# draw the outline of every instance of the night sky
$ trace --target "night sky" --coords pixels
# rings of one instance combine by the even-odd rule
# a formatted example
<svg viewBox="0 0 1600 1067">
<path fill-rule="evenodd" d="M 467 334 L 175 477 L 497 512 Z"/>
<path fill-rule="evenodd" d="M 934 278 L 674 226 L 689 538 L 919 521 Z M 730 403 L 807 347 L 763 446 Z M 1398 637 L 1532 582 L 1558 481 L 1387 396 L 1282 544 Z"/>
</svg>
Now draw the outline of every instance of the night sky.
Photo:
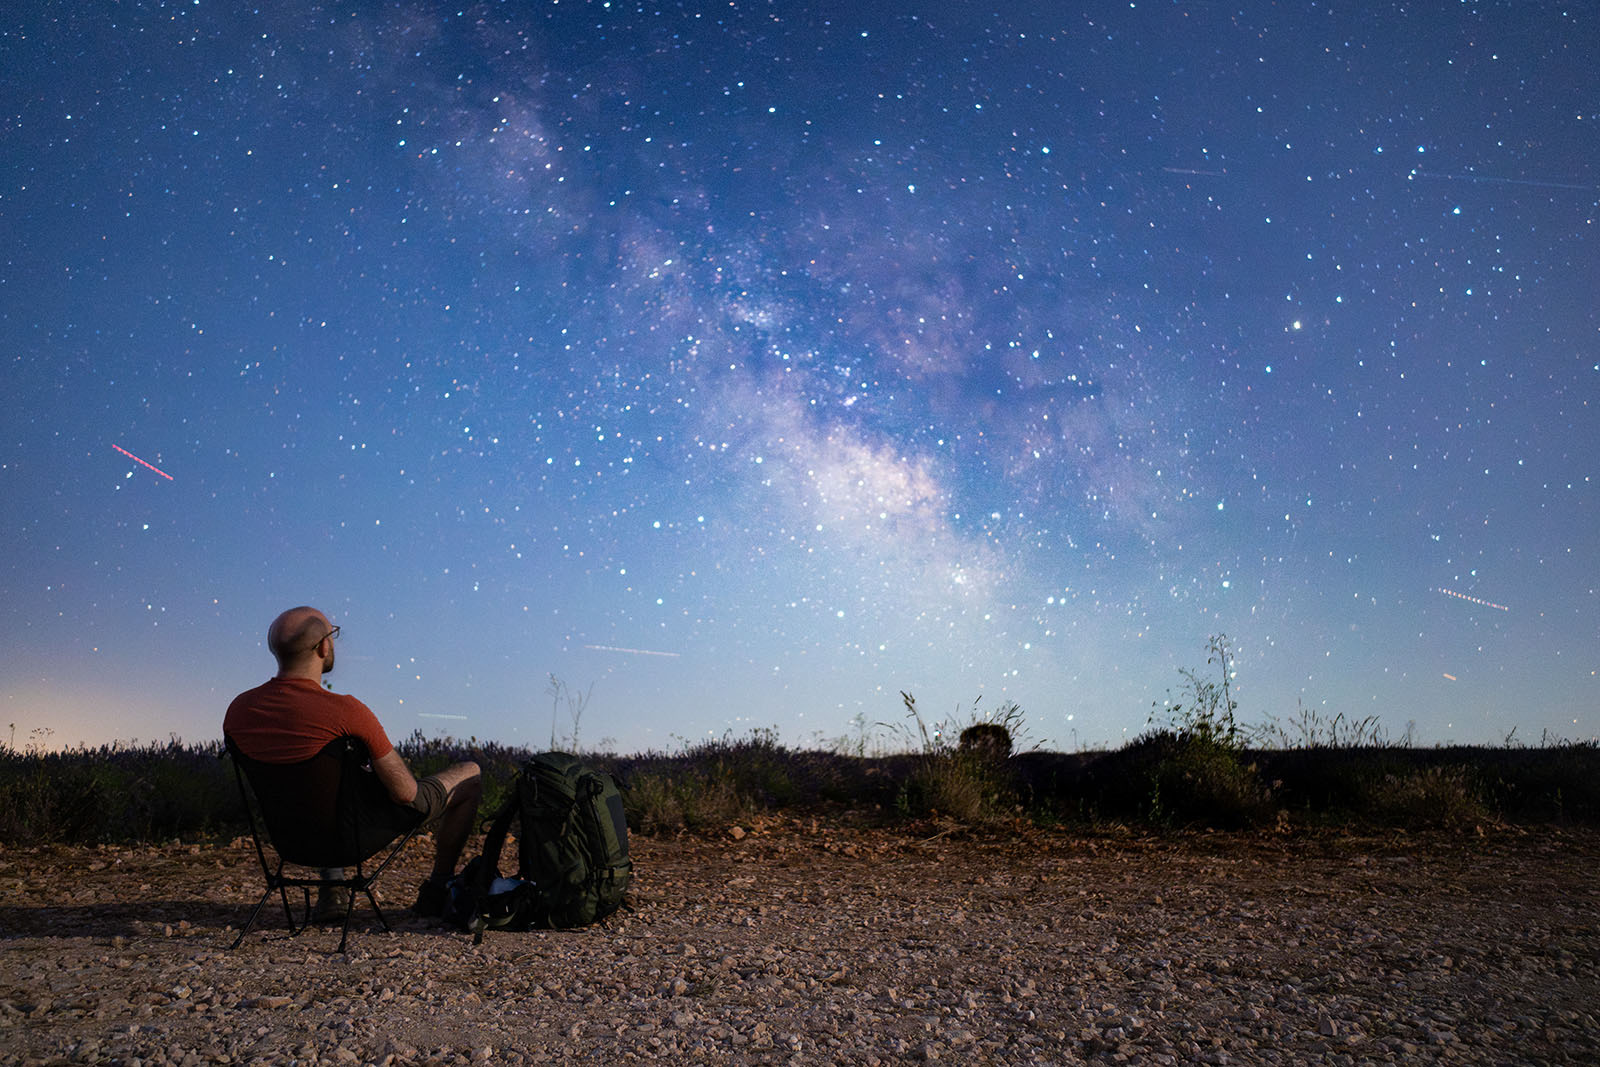
<svg viewBox="0 0 1600 1067">
<path fill-rule="evenodd" d="M 1042 3 L 369 4 L 23 3 L 0 14 L 0 492 L 0 724 L 13 744 L 217 738 L 228 699 L 272 675 L 265 628 L 280 609 L 310 602 L 344 628 L 331 684 L 368 702 L 396 739 L 415 731 L 542 746 L 552 731 L 551 675 L 588 700 L 580 740 L 633 752 L 773 727 L 788 744 L 824 743 L 903 718 L 902 689 L 933 719 L 1020 704 L 1032 742 L 1066 750 L 1133 738 L 1218 632 L 1234 641 L 1240 719 L 1368 718 L 1421 743 L 1591 738 L 1600 732 L 1600 78 L 1600 18 L 1592 4 Z"/>
</svg>

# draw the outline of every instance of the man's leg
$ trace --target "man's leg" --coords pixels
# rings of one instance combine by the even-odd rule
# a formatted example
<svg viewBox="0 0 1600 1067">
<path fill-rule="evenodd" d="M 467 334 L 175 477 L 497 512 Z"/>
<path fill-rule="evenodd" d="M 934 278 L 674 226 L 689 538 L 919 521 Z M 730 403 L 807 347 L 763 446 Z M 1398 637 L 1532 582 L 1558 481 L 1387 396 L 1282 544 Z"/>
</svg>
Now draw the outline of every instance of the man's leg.
<svg viewBox="0 0 1600 1067">
<path fill-rule="evenodd" d="M 482 793 L 480 771 L 475 763 L 465 762 L 450 767 L 418 782 L 420 808 L 423 804 L 422 797 L 424 792 L 433 794 L 433 805 L 438 804 L 437 796 L 442 793 L 444 798 L 435 831 L 435 859 L 433 871 L 420 887 L 413 910 L 422 916 L 435 917 L 443 913 L 446 901 L 445 883 L 451 878 L 471 832 Z"/>
<path fill-rule="evenodd" d="M 470 835 L 482 795 L 482 786 L 479 768 L 475 763 L 467 762 L 451 766 L 436 776 L 447 792 L 447 802 L 435 833 L 436 855 L 431 879 L 446 880 L 453 876 L 458 862 Z"/>
<path fill-rule="evenodd" d="M 350 909 L 350 891 L 343 887 L 319 887 L 312 920 L 321 924 L 342 922 Z M 346 876 L 344 867 L 327 867 L 318 869 L 319 876 L 330 881 L 342 880 Z"/>
</svg>

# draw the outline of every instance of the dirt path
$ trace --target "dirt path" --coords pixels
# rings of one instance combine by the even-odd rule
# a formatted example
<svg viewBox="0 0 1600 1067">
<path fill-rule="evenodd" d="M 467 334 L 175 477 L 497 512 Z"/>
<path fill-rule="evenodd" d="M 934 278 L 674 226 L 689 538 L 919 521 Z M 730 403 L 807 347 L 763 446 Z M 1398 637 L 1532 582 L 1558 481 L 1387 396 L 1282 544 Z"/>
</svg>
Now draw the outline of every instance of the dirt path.
<svg viewBox="0 0 1600 1067">
<path fill-rule="evenodd" d="M 492 934 L 476 949 L 467 936 L 398 914 L 393 934 L 359 923 L 346 956 L 335 956 L 336 930 L 286 937 L 280 910 L 233 952 L 226 949 L 261 885 L 252 852 L 236 846 L 0 852 L 0 1062 L 240 1063 L 619 1062 L 866 1064 L 945 1059 L 967 1063 L 1600 1063 L 1599 833 L 1498 831 L 1479 839 L 1193 837 L 1160 841 L 1041 834 L 1000 842 L 789 825 L 722 841 L 637 840 L 634 908 L 600 928 L 560 933 Z M 420 846 L 386 879 L 394 912 L 406 905 L 428 855 Z"/>
</svg>

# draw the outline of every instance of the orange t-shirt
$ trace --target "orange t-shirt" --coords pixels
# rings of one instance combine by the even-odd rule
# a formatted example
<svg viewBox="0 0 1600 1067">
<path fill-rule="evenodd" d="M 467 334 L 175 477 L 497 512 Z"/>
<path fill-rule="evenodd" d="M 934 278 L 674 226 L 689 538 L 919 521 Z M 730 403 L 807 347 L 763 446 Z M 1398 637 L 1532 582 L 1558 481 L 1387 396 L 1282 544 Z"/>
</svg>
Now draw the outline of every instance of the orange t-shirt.
<svg viewBox="0 0 1600 1067">
<path fill-rule="evenodd" d="M 373 712 L 363 702 L 349 695 L 330 692 L 313 680 L 300 678 L 274 678 L 263 685 L 240 694 L 231 703 L 224 718 L 224 731 L 246 756 L 267 763 L 291 763 L 315 757 L 328 743 L 344 736 L 354 736 L 366 745 L 370 759 L 379 759 L 394 749 Z"/>
</svg>

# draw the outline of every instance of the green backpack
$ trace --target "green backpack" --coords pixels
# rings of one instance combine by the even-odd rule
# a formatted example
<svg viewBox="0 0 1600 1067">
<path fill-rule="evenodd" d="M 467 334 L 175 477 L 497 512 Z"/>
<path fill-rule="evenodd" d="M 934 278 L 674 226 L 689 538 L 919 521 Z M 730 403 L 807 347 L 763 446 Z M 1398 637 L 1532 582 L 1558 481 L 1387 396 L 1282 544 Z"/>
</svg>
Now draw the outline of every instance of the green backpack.
<svg viewBox="0 0 1600 1067">
<path fill-rule="evenodd" d="M 622 798 L 613 777 L 566 753 L 550 752 L 529 759 L 513 784 L 511 796 L 491 822 L 481 860 L 469 865 L 453 895 L 448 917 L 481 938 L 484 928 L 528 929 L 534 927 L 567 928 L 587 925 L 611 915 L 620 906 L 633 874 Z M 498 877 L 498 860 L 514 820 L 520 821 L 517 877 L 522 883 L 514 895 L 490 893 Z"/>
</svg>

